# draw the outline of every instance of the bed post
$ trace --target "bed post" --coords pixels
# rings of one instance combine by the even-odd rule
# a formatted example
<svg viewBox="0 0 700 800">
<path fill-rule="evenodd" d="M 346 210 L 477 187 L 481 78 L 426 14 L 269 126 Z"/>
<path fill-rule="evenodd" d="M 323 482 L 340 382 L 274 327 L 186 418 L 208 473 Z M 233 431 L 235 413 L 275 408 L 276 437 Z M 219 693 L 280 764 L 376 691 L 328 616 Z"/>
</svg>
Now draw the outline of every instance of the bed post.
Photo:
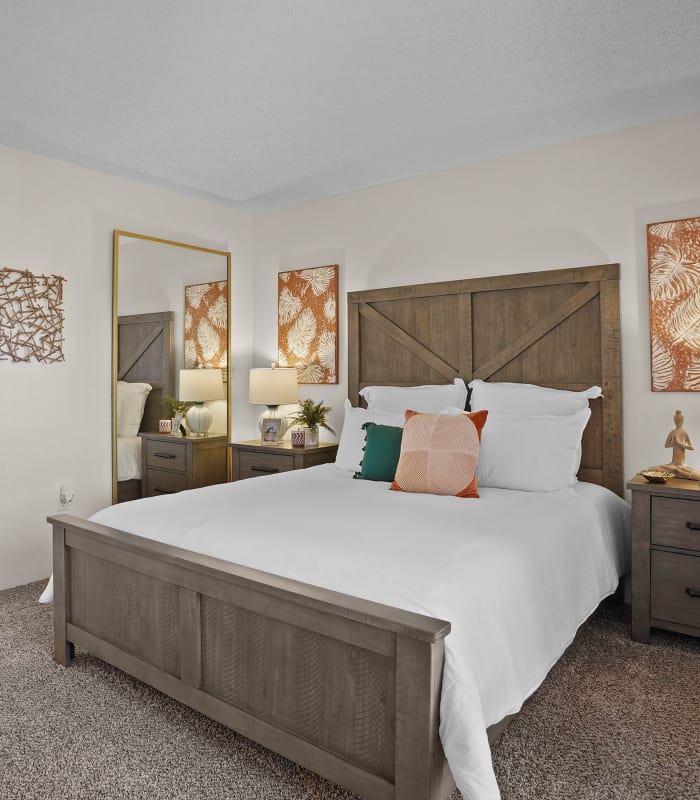
<svg viewBox="0 0 700 800">
<path fill-rule="evenodd" d="M 603 465 L 603 485 L 620 496 L 624 496 L 622 422 L 621 338 L 619 296 L 619 265 L 612 265 L 607 269 L 610 276 L 600 281 L 601 356 L 601 386 L 603 390 L 603 445 L 602 449 Z"/>
<path fill-rule="evenodd" d="M 348 342 L 351 343 L 348 349 L 348 398 L 353 406 L 357 406 L 360 400 L 359 396 L 360 386 L 360 327 L 359 304 L 353 300 L 353 295 L 349 292 L 347 302 L 347 308 Z"/>
<path fill-rule="evenodd" d="M 54 590 L 54 632 L 53 657 L 56 662 L 66 667 L 72 666 L 74 657 L 74 644 L 66 639 L 66 626 L 68 610 L 68 589 L 69 569 L 67 551 L 65 544 L 65 529 L 58 524 L 53 525 L 53 568 Z"/>
<path fill-rule="evenodd" d="M 445 800 L 454 788 L 454 782 L 445 759 L 439 737 L 439 710 L 444 654 L 444 632 L 440 632 L 434 641 L 426 641 L 404 636 L 396 636 L 396 695 L 395 784 L 396 798 L 403 800 Z"/>
</svg>

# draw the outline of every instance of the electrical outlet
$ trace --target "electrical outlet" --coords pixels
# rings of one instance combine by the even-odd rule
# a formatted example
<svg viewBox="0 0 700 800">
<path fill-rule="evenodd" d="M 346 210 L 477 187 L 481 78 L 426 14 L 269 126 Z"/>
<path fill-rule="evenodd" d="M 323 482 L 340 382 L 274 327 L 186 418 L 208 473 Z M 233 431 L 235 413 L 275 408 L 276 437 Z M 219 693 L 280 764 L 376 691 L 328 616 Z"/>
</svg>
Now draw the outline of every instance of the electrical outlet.
<svg viewBox="0 0 700 800">
<path fill-rule="evenodd" d="M 59 500 L 61 508 L 64 509 L 68 507 L 74 498 L 74 492 L 72 488 L 67 484 L 61 484 L 59 491 Z"/>
</svg>

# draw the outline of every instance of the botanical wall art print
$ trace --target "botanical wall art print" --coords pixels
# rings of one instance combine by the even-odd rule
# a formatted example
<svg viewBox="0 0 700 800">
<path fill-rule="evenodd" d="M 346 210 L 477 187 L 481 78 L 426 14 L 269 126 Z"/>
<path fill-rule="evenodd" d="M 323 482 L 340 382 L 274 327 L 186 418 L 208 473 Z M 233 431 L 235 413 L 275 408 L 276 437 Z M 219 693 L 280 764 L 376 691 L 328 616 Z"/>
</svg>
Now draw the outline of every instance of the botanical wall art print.
<svg viewBox="0 0 700 800">
<path fill-rule="evenodd" d="M 59 275 L 36 275 L 29 271 L 9 268 L 0 268 L 0 360 L 10 360 L 14 362 L 28 362 L 33 359 L 41 363 L 64 362 L 63 343 L 64 310 L 63 305 L 63 283 L 66 279 Z"/>
<path fill-rule="evenodd" d="M 280 366 L 296 366 L 299 384 L 338 384 L 338 264 L 279 272 L 278 277 L 278 359 Z"/>
<path fill-rule="evenodd" d="M 651 224 L 647 226 L 647 237 L 649 272 L 651 356 L 652 391 L 700 391 L 700 216 Z"/>
<path fill-rule="evenodd" d="M 227 365 L 227 280 L 185 286 L 184 308 L 184 367 L 188 369 L 200 367 L 225 369 Z"/>
</svg>

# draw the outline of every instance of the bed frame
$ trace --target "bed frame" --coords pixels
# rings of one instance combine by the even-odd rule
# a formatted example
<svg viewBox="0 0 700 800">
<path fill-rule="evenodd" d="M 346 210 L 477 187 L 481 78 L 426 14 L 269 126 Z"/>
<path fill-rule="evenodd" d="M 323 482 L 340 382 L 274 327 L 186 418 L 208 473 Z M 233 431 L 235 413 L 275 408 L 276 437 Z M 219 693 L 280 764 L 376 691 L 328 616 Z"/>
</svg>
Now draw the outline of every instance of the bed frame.
<svg viewBox="0 0 700 800">
<path fill-rule="evenodd" d="M 174 358 L 173 339 L 174 311 L 166 311 L 143 314 L 119 316 L 117 320 L 117 380 L 148 383 L 153 387 L 147 398 L 139 431 L 158 432 L 158 423 L 163 415 L 162 397 L 174 394 Z M 116 456 L 115 451 L 113 467 L 113 502 L 123 502 L 141 498 L 142 479 L 117 481 Z"/>
<path fill-rule="evenodd" d="M 69 666 L 75 644 L 195 709 L 370 800 L 445 800 L 454 786 L 439 740 L 439 705 L 445 637 L 451 628 L 448 622 L 355 598 L 172 547 L 67 515 L 53 516 L 55 601 L 54 659 Z M 350 398 L 357 403 L 359 389 L 368 383 L 396 384 L 451 381 L 457 374 L 580 388 L 599 382 L 606 400 L 593 402 L 593 416 L 584 440 L 581 476 L 621 492 L 619 307 L 617 265 L 358 292 L 348 295 Z"/>
</svg>

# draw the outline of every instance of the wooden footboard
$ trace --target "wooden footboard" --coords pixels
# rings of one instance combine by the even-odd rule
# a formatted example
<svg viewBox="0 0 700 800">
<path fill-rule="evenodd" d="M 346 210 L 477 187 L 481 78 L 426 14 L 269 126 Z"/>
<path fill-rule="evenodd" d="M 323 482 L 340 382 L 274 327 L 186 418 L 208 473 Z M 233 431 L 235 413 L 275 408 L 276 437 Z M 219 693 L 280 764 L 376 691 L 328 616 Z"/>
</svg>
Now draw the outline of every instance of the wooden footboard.
<svg viewBox="0 0 700 800">
<path fill-rule="evenodd" d="M 161 691 L 250 738 L 369 800 L 446 800 L 454 786 L 438 736 L 440 686 L 448 622 L 337 593 L 169 546 L 67 515 L 49 517 L 53 526 L 55 604 L 54 660 L 69 666 L 75 644 Z"/>
</svg>

